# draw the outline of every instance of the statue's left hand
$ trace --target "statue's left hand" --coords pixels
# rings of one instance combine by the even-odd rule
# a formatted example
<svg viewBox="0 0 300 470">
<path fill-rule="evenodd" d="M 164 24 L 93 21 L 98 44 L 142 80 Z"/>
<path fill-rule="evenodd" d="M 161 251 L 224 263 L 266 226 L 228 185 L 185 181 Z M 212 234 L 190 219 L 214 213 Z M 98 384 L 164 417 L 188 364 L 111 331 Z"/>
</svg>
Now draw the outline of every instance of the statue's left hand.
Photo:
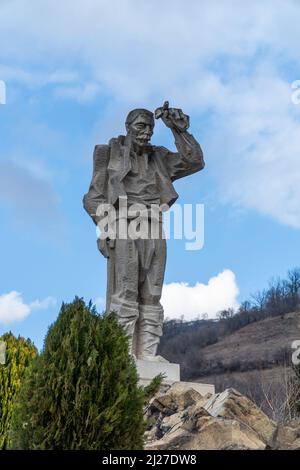
<svg viewBox="0 0 300 470">
<path fill-rule="evenodd" d="M 186 131 L 189 127 L 189 116 L 183 113 L 184 112 L 180 109 L 174 108 L 167 108 L 169 109 L 162 110 L 161 118 L 166 126 L 170 128 L 170 129 L 174 129 L 178 131 L 178 132 L 182 132 Z"/>
<path fill-rule="evenodd" d="M 105 238 L 106 239 L 98 238 L 97 241 L 98 248 L 101 253 L 105 258 L 109 258 L 109 240 Z"/>
</svg>

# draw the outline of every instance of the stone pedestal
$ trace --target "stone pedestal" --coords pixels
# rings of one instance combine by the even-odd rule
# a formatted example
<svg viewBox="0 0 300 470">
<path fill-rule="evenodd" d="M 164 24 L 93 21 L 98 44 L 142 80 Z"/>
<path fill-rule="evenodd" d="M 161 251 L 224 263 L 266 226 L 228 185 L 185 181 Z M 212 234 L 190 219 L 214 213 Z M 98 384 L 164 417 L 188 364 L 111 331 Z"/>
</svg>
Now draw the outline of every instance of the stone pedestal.
<svg viewBox="0 0 300 470">
<path fill-rule="evenodd" d="M 151 382 L 154 377 L 160 374 L 164 374 L 165 376 L 163 383 L 167 385 L 171 385 L 175 382 L 180 381 L 180 365 L 166 361 L 153 361 L 137 359 L 136 361 L 138 376 L 139 374 L 139 382 L 142 386 L 146 386 Z"/>
<path fill-rule="evenodd" d="M 162 385 L 168 388 L 172 385 L 172 390 L 177 393 L 181 393 L 188 388 L 191 388 L 195 390 L 203 396 L 209 393 L 214 394 L 215 392 L 215 387 L 211 384 L 207 384 L 191 382 L 180 382 L 180 365 L 163 360 L 161 361 L 153 361 L 137 359 L 136 362 L 140 385 L 147 386 L 152 380 L 156 376 L 160 374 L 164 374 L 165 378 Z"/>
</svg>

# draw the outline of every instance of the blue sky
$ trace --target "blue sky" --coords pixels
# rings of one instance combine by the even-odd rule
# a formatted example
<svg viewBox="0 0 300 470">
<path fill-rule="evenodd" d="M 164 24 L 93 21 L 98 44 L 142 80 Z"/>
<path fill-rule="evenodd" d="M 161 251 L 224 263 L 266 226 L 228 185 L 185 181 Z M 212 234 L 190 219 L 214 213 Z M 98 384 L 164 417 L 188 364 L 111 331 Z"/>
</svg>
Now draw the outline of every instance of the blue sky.
<svg viewBox="0 0 300 470">
<path fill-rule="evenodd" d="M 0 334 L 8 329 L 32 338 L 40 348 L 49 324 L 55 320 L 61 301 L 71 301 L 75 295 L 96 301 L 101 309 L 101 299 L 105 298 L 106 276 L 105 260 L 97 253 L 95 228 L 82 207 L 82 198 L 90 183 L 93 148 L 95 144 L 107 142 L 110 137 L 124 133 L 124 122 L 127 112 L 135 107 L 144 107 L 153 110 L 167 99 L 173 107 L 181 107 L 191 118 L 191 131 L 202 145 L 206 163 L 205 170 L 175 183 L 182 203 L 205 203 L 205 244 L 203 250 L 192 252 L 184 250 L 184 241 L 170 240 L 163 301 L 169 317 L 183 314 L 188 318 L 207 312 L 213 317 L 221 307 L 235 306 L 265 285 L 272 276 L 284 276 L 289 268 L 300 265 L 300 106 L 293 97 L 292 83 L 299 78 L 300 3 L 292 0 L 253 1 L 246 6 L 244 0 L 189 0 L 188 6 L 182 1 L 92 0 L 54 1 L 44 0 L 0 0 L 0 79 L 6 82 L 8 102 L 0 107 Z M 158 121 L 152 142 L 174 149 L 173 139 L 168 130 Z"/>
</svg>

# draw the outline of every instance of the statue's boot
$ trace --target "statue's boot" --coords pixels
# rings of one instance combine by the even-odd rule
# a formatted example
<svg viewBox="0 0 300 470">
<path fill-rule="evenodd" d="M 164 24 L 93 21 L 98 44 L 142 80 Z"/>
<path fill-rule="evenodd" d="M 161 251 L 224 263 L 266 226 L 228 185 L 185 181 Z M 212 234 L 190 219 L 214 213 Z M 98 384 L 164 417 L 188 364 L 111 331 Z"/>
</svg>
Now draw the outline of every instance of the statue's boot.
<svg viewBox="0 0 300 470">
<path fill-rule="evenodd" d="M 161 305 L 140 305 L 139 310 L 138 335 L 137 340 L 137 355 L 138 359 L 155 361 L 156 360 L 165 360 L 159 356 L 156 356 L 156 351 L 162 335 L 163 313 L 163 309 Z"/>
<path fill-rule="evenodd" d="M 134 340 L 133 341 L 135 328 L 139 313 L 137 303 L 136 306 L 125 304 L 111 303 L 110 307 L 110 311 L 116 312 L 119 324 L 123 327 L 128 339 L 129 353 L 134 356 L 136 355 Z"/>
</svg>

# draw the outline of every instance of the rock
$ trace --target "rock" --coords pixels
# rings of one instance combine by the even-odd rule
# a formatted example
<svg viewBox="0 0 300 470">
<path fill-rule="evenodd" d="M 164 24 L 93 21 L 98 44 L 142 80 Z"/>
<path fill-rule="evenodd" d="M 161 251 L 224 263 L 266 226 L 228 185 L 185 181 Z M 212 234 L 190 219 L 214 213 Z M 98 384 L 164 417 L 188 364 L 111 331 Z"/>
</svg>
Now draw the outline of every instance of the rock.
<svg viewBox="0 0 300 470">
<path fill-rule="evenodd" d="M 170 433 L 166 435 L 161 439 L 153 442 L 146 446 L 146 450 L 174 450 L 178 449 L 187 450 L 226 450 L 230 449 L 257 450 L 264 450 L 266 445 L 257 435 L 253 430 L 242 423 L 235 420 L 228 420 L 221 418 L 214 418 L 208 416 L 198 432 L 190 432 L 182 428 L 177 429 L 174 433 Z"/>
<path fill-rule="evenodd" d="M 294 420 L 283 424 L 279 423 L 277 430 L 274 446 L 275 449 L 282 450 L 296 449 L 300 448 L 300 420 Z"/>
<path fill-rule="evenodd" d="M 250 400 L 233 389 L 227 389 L 222 393 L 204 397 L 195 390 L 185 385 L 180 388 L 177 384 L 168 389 L 167 393 L 158 395 L 152 399 L 147 409 L 146 415 L 148 419 L 147 431 L 145 436 L 147 440 L 146 450 L 174 450 L 178 449 L 187 450 L 251 450 L 275 449 L 282 450 L 288 449 L 300 450 L 300 420 L 293 420 L 287 423 L 278 425 L 271 420 Z"/>
<path fill-rule="evenodd" d="M 149 443 L 145 446 L 145 450 L 177 450 L 186 449 L 189 447 L 183 447 L 189 443 L 191 434 L 187 431 L 179 428 L 172 433 L 167 434 L 161 439 Z"/>
<path fill-rule="evenodd" d="M 171 386 L 169 390 L 172 393 L 180 393 L 180 394 L 184 393 L 187 389 L 192 389 L 196 391 L 202 396 L 207 397 L 205 396 L 209 394 L 211 395 L 215 393 L 215 388 L 213 384 L 204 384 L 200 382 L 184 382 L 180 381 L 182 382 L 174 382 Z"/>
<path fill-rule="evenodd" d="M 258 434 L 259 438 L 263 440 L 267 444 L 272 444 L 276 429 L 276 424 L 271 420 L 249 399 L 235 390 L 230 388 L 219 394 L 212 396 L 203 407 L 213 416 L 216 417 L 222 417 L 228 419 L 232 419 L 244 424 L 249 427 Z"/>
<path fill-rule="evenodd" d="M 191 449 L 208 450 L 214 449 L 219 450 L 240 449 L 247 450 L 263 450 L 266 448 L 266 444 L 258 437 L 257 433 L 243 423 L 232 419 L 213 418 L 211 417 L 194 436 L 194 438 L 190 443 Z"/>
<path fill-rule="evenodd" d="M 182 417 L 183 413 L 181 411 L 170 416 L 166 416 L 161 422 L 159 426 L 161 431 L 163 435 L 169 432 L 173 432 L 177 430 L 182 424 Z"/>
<path fill-rule="evenodd" d="M 210 415 L 201 404 L 202 403 L 197 403 L 195 406 L 191 407 L 187 410 L 183 416 L 183 421 L 182 428 L 192 432 L 194 432 L 200 429 L 207 420 L 207 418 L 211 416 Z"/>
<path fill-rule="evenodd" d="M 231 419 L 213 418 L 211 417 L 194 436 L 190 443 L 191 449 L 208 450 L 213 450 L 211 449 L 220 450 L 239 449 L 248 450 L 263 450 L 266 448 L 266 444 L 262 441 L 254 431 L 243 423 Z"/>
<path fill-rule="evenodd" d="M 300 439 L 297 439 L 291 446 L 288 450 L 300 450 Z"/>
<path fill-rule="evenodd" d="M 290 448 L 290 447 L 294 442 L 297 438 L 295 431 L 291 427 L 283 425 L 284 424 L 279 424 L 278 427 L 277 434 L 274 446 L 276 449 L 285 450 Z"/>
<path fill-rule="evenodd" d="M 163 395 L 155 396 L 150 403 L 149 406 L 148 410 L 149 410 L 151 414 L 156 410 L 168 416 L 169 415 L 174 414 L 177 410 L 177 405 L 174 401 L 172 396 L 168 394 Z"/>
<path fill-rule="evenodd" d="M 156 410 L 168 416 L 169 416 L 181 410 L 183 410 L 197 403 L 202 400 L 204 405 L 207 401 L 207 399 L 203 398 L 198 392 L 191 388 L 188 388 L 181 393 L 178 393 L 171 387 L 166 394 L 160 394 L 155 396 L 151 401 L 148 407 L 148 415 L 153 413 Z"/>
<path fill-rule="evenodd" d="M 202 397 L 198 392 L 191 388 L 190 388 L 181 393 L 173 393 L 171 388 L 168 393 L 169 393 L 177 407 L 177 410 L 183 410 L 193 405 L 194 405 L 201 400 L 202 400 L 205 404 L 207 400 Z"/>
<path fill-rule="evenodd" d="M 159 439 L 160 435 L 159 437 L 156 426 L 153 426 L 153 427 L 146 431 L 144 436 L 147 442 L 151 442 L 156 440 Z"/>
<path fill-rule="evenodd" d="M 287 425 L 293 429 L 295 429 L 297 432 L 298 437 L 300 437 L 300 418 L 295 418 L 287 422 Z"/>
</svg>

